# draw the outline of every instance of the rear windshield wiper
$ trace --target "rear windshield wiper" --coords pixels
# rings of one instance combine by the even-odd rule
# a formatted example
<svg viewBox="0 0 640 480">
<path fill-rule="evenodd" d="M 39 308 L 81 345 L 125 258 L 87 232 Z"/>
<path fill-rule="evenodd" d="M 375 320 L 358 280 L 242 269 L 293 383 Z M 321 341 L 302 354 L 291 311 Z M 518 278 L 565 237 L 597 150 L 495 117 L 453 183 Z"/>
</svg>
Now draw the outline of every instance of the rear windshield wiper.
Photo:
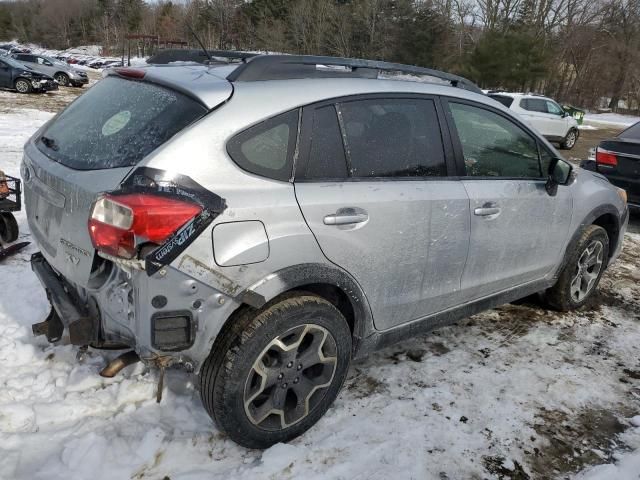
<svg viewBox="0 0 640 480">
<path fill-rule="evenodd" d="M 48 148 L 55 151 L 58 151 L 59 147 L 54 139 L 47 137 L 43 135 L 40 139 L 41 139 L 42 143 Z"/>
</svg>

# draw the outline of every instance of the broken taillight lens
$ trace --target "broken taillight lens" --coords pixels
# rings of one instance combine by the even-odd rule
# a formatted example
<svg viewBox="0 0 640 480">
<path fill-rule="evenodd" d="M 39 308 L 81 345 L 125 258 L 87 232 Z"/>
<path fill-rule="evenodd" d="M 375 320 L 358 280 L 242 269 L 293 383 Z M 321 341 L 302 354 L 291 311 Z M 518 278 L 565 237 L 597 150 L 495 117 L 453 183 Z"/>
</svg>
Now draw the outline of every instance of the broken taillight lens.
<svg viewBox="0 0 640 480">
<path fill-rule="evenodd" d="M 136 255 L 138 246 L 144 243 L 162 244 L 177 230 L 202 211 L 202 207 L 191 202 L 149 194 L 136 194 L 114 195 L 107 194 L 98 198 L 93 207 L 89 221 L 89 230 L 93 245 L 99 251 L 122 258 L 132 258 Z"/>
<path fill-rule="evenodd" d="M 598 147 L 596 150 L 596 163 L 602 165 L 617 166 L 617 157 L 615 153 L 608 151 Z"/>
</svg>

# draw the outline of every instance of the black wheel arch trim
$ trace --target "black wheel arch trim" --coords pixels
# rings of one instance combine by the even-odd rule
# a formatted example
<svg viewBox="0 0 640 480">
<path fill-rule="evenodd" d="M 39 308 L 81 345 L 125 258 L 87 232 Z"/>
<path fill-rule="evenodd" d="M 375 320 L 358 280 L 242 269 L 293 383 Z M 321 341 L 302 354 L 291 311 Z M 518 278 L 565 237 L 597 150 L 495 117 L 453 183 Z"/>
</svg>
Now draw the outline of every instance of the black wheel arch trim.
<svg viewBox="0 0 640 480">
<path fill-rule="evenodd" d="M 567 245 L 562 262 L 556 272 L 556 277 L 558 276 L 565 266 L 568 260 L 569 254 L 571 250 L 576 244 L 584 229 L 588 226 L 593 224 L 595 220 L 604 215 L 612 215 L 616 221 L 615 225 L 616 235 L 619 235 L 621 223 L 620 213 L 614 205 L 610 204 L 603 204 L 596 207 L 586 215 L 580 224 L 579 228 L 576 229 Z M 610 247 L 616 245 L 618 240 L 617 236 L 614 238 L 610 238 Z M 614 248 L 609 248 L 609 256 L 613 253 Z"/>
<path fill-rule="evenodd" d="M 344 270 L 332 265 L 312 263 L 305 263 L 284 268 L 275 272 L 267 278 L 245 291 L 244 296 L 248 293 L 261 297 L 262 305 L 253 304 L 252 307 L 259 307 L 277 296 L 305 285 L 320 284 L 330 285 L 339 289 L 346 295 L 349 300 L 354 313 L 352 342 L 354 355 L 358 350 L 363 338 L 371 334 L 373 330 L 373 316 L 367 299 L 363 290 L 354 278 Z M 277 291 L 267 294 L 268 299 L 261 294 L 262 286 L 276 280 L 279 284 Z"/>
</svg>

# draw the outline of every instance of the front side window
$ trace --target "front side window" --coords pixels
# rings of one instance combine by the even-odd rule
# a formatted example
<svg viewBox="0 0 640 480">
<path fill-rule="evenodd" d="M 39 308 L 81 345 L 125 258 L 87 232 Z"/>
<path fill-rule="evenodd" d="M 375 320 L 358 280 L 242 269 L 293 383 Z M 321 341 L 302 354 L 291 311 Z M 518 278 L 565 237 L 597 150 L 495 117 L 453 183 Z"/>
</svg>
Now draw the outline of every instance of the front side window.
<svg viewBox="0 0 640 480">
<path fill-rule="evenodd" d="M 556 103 L 552 101 L 548 100 L 546 101 L 547 111 L 548 113 L 560 116 L 564 113 L 564 110 Z"/>
<path fill-rule="evenodd" d="M 287 181 L 291 178 L 293 159 L 297 137 L 298 117 L 298 110 L 293 110 L 267 120 L 240 133 L 230 140 L 227 146 L 228 153 L 238 166 L 251 173 L 282 181 Z"/>
<path fill-rule="evenodd" d="M 533 137 L 520 127 L 506 118 L 491 111 L 466 104 L 448 102 L 462 148 L 467 176 L 490 177 L 525 178 L 541 178 L 541 173 L 537 144 Z"/>
<path fill-rule="evenodd" d="M 441 134 L 434 102 L 428 99 L 397 99 L 376 99 L 352 101 L 338 104 L 338 109 L 342 125 L 350 176 L 355 177 L 411 177 L 446 176 L 446 168 Z"/>
</svg>

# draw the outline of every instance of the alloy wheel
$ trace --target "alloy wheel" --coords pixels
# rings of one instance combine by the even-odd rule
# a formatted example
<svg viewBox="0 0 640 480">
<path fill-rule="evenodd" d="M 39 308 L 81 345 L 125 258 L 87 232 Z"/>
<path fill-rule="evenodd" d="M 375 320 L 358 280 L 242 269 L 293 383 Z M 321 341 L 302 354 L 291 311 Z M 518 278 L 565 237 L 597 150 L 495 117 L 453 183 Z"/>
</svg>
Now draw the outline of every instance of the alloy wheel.
<svg viewBox="0 0 640 480">
<path fill-rule="evenodd" d="M 253 364 L 246 381 L 244 392 L 244 406 L 247 417 L 255 425 L 265 430 L 274 431 L 283 429 L 302 421 L 322 399 L 327 388 L 331 385 L 337 367 L 337 348 L 335 339 L 327 329 L 315 324 L 305 324 L 293 328 L 272 340 L 264 349 Z"/>
<path fill-rule="evenodd" d="M 64 74 L 59 74 L 54 77 L 54 78 L 57 82 L 58 83 L 63 86 L 67 86 L 69 82 L 69 81 L 68 77 Z"/>
<path fill-rule="evenodd" d="M 18 80 L 15 85 L 16 89 L 19 93 L 28 93 L 29 89 L 29 85 L 27 81 L 23 80 Z"/>
<path fill-rule="evenodd" d="M 570 131 L 567 136 L 567 138 L 565 142 L 565 146 L 568 148 L 572 148 L 574 145 L 576 141 L 576 134 L 574 131 Z"/>
<path fill-rule="evenodd" d="M 587 247 L 580 256 L 577 262 L 575 275 L 572 280 L 570 285 L 571 297 L 573 301 L 579 303 L 591 292 L 597 280 L 603 265 L 603 255 L 604 247 L 601 241 L 595 239 Z"/>
</svg>

